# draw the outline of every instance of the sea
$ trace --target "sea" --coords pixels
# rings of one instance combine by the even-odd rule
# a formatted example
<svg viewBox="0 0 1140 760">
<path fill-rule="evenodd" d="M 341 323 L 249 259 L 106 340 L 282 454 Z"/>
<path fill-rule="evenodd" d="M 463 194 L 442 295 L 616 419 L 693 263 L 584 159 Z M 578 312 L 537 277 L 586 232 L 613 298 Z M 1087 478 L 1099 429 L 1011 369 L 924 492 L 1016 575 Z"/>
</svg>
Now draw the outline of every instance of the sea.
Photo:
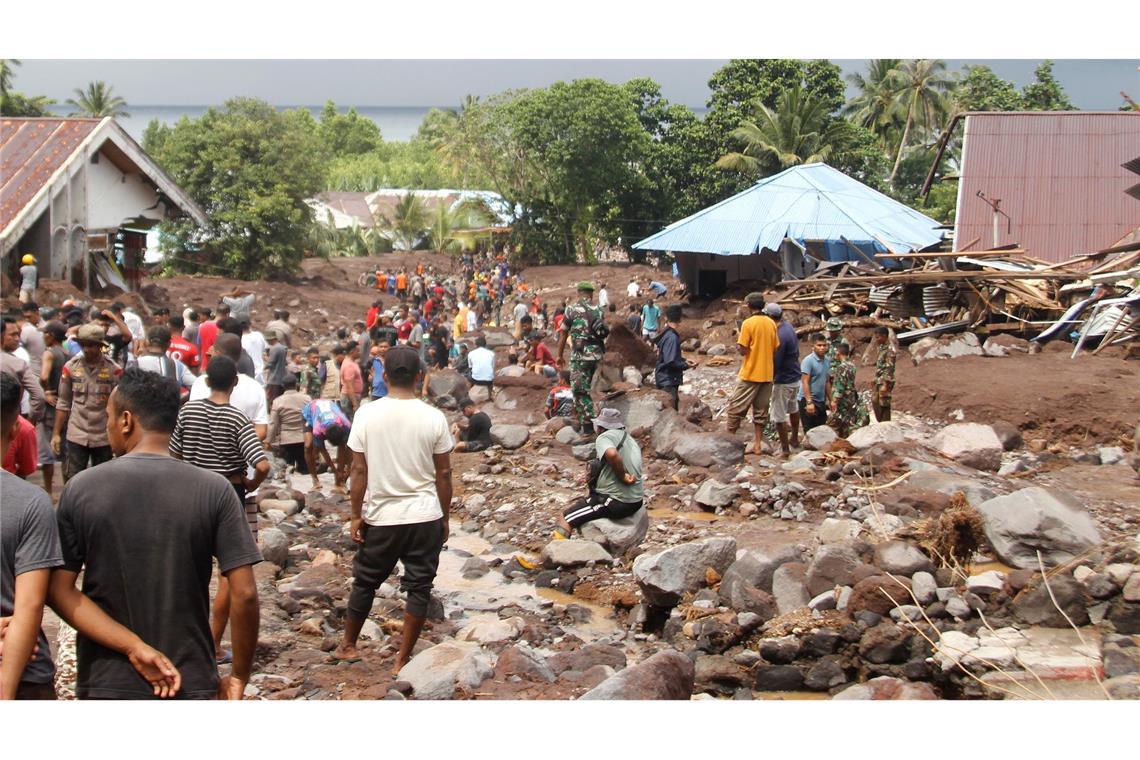
<svg viewBox="0 0 1140 760">
<path fill-rule="evenodd" d="M 424 117 L 433 107 L 427 106 L 355 106 L 357 113 L 371 119 L 379 126 L 383 139 L 387 141 L 408 141 L 415 135 Z M 127 104 L 128 117 L 117 117 L 118 123 L 137 141 L 141 143 L 143 133 L 151 120 L 156 119 L 163 124 L 172 125 L 185 116 L 193 119 L 202 116 L 211 105 L 143 105 Z M 324 105 L 310 105 L 296 106 L 278 105 L 278 110 L 304 108 L 309 109 L 318 120 Z M 51 109 L 57 115 L 66 116 L 72 108 L 64 104 L 58 104 Z M 338 106 L 338 111 L 343 113 L 349 111 L 349 106 Z M 452 106 L 439 106 L 445 109 Z"/>
</svg>

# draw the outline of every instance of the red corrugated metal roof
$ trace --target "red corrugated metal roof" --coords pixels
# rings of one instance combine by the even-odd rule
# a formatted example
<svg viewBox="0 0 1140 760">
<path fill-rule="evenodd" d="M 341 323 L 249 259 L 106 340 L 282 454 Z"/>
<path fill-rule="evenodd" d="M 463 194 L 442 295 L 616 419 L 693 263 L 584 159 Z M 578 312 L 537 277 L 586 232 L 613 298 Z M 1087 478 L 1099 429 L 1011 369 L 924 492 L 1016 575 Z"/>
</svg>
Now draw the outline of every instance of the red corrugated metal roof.
<svg viewBox="0 0 1140 760">
<path fill-rule="evenodd" d="M 35 196 L 57 170 L 62 167 L 75 150 L 101 123 L 99 119 L 4 118 L 0 122 L 0 229 L 4 229 Z"/>
<path fill-rule="evenodd" d="M 1011 231 L 1002 217 L 997 244 L 1019 243 L 1031 256 L 1052 262 L 1064 261 L 1074 256 L 1108 247 L 1140 224 L 1140 203 L 1125 193 L 1137 177 L 1121 165 L 1140 156 L 1140 113 L 1118 112 L 985 112 L 966 115 L 955 236 L 955 246 L 980 238 L 974 248 L 988 248 L 993 242 L 993 215 L 990 206 L 976 195 L 979 190 L 989 199 L 1000 199 L 1000 209 L 1010 216 Z"/>
</svg>

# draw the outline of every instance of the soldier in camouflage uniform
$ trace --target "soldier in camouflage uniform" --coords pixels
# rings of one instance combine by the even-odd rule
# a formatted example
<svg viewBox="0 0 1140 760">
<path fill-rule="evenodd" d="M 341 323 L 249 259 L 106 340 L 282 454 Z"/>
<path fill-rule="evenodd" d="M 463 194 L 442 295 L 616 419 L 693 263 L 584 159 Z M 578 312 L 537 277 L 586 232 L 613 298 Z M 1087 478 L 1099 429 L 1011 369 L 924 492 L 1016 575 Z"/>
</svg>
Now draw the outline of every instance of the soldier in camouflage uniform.
<svg viewBox="0 0 1140 760">
<path fill-rule="evenodd" d="M 866 408 L 860 398 L 855 384 L 856 368 L 849 358 L 850 349 L 847 343 L 843 342 L 836 349 L 836 358 L 831 366 L 829 382 L 832 414 L 827 422 L 834 427 L 840 437 L 845 437 L 853 430 L 866 425 L 869 420 Z"/>
<path fill-rule="evenodd" d="M 836 357 L 836 352 L 840 344 L 846 342 L 842 334 L 843 325 L 840 319 L 834 317 L 827 320 L 825 327 L 828 343 L 828 348 L 825 357 L 834 365 Z"/>
<path fill-rule="evenodd" d="M 880 327 L 875 330 L 873 341 L 878 348 L 875 366 L 875 373 L 874 386 L 872 390 L 872 407 L 878 422 L 890 421 L 891 417 L 891 398 L 895 381 L 896 352 L 889 339 L 889 330 L 885 327 Z"/>
<path fill-rule="evenodd" d="M 578 422 L 578 430 L 584 437 L 594 434 L 592 419 L 595 415 L 590 390 L 595 371 L 604 353 L 603 340 L 593 333 L 591 326 L 600 323 L 605 323 L 602 308 L 592 303 L 594 286 L 591 282 L 584 281 L 577 284 L 578 301 L 566 307 L 564 320 L 561 327 L 558 348 L 558 363 L 562 365 L 568 338 L 571 344 L 571 357 L 570 361 L 571 385 L 574 402 L 574 417 Z"/>
</svg>

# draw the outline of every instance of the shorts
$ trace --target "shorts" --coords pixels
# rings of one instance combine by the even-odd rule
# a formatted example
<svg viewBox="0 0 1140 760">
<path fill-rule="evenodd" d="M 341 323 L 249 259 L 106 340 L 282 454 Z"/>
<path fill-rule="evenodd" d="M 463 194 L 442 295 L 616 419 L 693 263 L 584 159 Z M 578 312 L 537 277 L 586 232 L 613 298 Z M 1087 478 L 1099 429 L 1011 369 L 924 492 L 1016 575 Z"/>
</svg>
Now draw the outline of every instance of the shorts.
<svg viewBox="0 0 1140 760">
<path fill-rule="evenodd" d="M 354 580 L 347 607 L 353 618 L 364 618 L 369 614 L 376 591 L 392 572 L 399 561 L 404 565 L 400 588 L 407 593 L 406 613 L 416 617 L 425 617 L 430 599 L 430 594 L 437 571 L 444 538 L 441 518 L 425 522 L 387 526 L 364 525 L 364 543 L 358 546 L 353 565 Z"/>
<path fill-rule="evenodd" d="M 36 424 L 38 459 L 38 464 L 42 466 L 63 462 L 62 457 L 57 457 L 52 449 L 51 442 L 56 411 L 55 407 L 45 404 L 43 418 Z"/>
<path fill-rule="evenodd" d="M 622 519 L 633 515 L 643 506 L 643 502 L 629 503 L 622 502 L 613 497 L 595 492 L 591 492 L 588 497 L 576 500 L 563 513 L 564 518 L 572 527 L 577 528 L 590 521 L 602 518 L 613 519 Z"/>
<path fill-rule="evenodd" d="M 757 425 L 763 424 L 767 420 L 769 403 L 772 393 L 773 385 L 772 381 L 762 382 L 747 381 L 738 379 L 737 384 L 731 394 L 726 411 L 730 426 L 735 421 L 737 425 L 745 416 L 751 406 L 753 423 Z"/>
<path fill-rule="evenodd" d="M 799 413 L 799 407 L 797 399 L 800 383 L 773 384 L 769 411 L 772 422 L 779 424 L 788 423 L 790 415 Z"/>
<path fill-rule="evenodd" d="M 655 329 L 651 330 L 643 328 L 642 333 L 643 336 L 651 340 L 655 339 L 657 335 L 657 330 Z"/>
</svg>

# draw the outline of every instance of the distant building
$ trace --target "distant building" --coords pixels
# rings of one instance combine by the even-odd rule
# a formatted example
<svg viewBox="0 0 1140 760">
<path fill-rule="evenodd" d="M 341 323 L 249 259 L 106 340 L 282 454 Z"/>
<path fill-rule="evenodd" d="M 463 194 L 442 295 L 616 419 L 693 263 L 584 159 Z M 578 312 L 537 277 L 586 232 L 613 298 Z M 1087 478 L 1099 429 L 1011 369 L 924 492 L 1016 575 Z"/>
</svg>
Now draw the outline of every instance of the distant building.
<svg viewBox="0 0 1140 760">
<path fill-rule="evenodd" d="M 510 205 L 499 194 L 489 191 L 447 189 L 431 190 L 417 190 L 385 188 L 370 192 L 353 192 L 333 191 L 322 193 L 305 202 L 314 210 L 316 222 L 328 226 L 330 214 L 335 229 L 346 229 L 354 226 L 367 229 L 377 225 L 382 219 L 392 215 L 398 202 L 408 194 L 413 194 L 421 200 L 426 210 L 431 214 L 442 203 L 451 211 L 465 201 L 478 201 L 496 216 L 492 226 L 507 227 L 512 223 L 513 215 Z"/>
<path fill-rule="evenodd" d="M 141 273 L 146 231 L 164 219 L 188 215 L 203 227 L 208 221 L 205 213 L 112 118 L 6 118 L 0 119 L 0 252 L 6 274 L 14 279 L 23 253 L 35 254 L 41 278 L 65 279 L 87 293 L 93 286 L 114 285 L 126 289 L 137 286 Z"/>
</svg>

